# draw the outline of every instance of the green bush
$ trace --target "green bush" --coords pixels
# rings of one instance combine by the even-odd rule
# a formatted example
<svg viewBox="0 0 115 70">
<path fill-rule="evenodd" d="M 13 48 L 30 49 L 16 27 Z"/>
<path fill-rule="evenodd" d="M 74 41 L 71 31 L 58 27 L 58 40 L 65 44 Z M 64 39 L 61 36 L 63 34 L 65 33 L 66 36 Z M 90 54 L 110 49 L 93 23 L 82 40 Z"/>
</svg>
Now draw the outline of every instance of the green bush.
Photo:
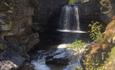
<svg viewBox="0 0 115 70">
<path fill-rule="evenodd" d="M 0 52 L 2 52 L 6 47 L 4 44 L 0 43 Z"/>
<path fill-rule="evenodd" d="M 77 40 L 74 42 L 69 46 L 67 47 L 73 49 L 76 51 L 77 51 L 81 49 L 85 46 L 86 43 L 84 41 L 80 40 Z"/>
<path fill-rule="evenodd" d="M 14 1 L 12 0 L 7 1 L 9 0 L 3 0 L 1 1 L 0 2 L 0 11 L 9 11 L 10 9 L 10 11 L 14 9 Z"/>
<path fill-rule="evenodd" d="M 109 52 L 108 57 L 105 62 L 103 66 L 104 68 L 104 70 L 115 70 L 115 46 L 111 48 L 111 52 Z"/>
<path fill-rule="evenodd" d="M 91 34 L 89 34 L 91 39 L 97 41 L 101 41 L 102 39 L 102 30 L 103 28 L 101 23 L 97 22 L 92 22 L 92 24 L 89 24 L 89 29 L 90 27 L 89 33 Z"/>
<path fill-rule="evenodd" d="M 77 0 L 69 0 L 69 4 L 75 4 Z"/>
</svg>

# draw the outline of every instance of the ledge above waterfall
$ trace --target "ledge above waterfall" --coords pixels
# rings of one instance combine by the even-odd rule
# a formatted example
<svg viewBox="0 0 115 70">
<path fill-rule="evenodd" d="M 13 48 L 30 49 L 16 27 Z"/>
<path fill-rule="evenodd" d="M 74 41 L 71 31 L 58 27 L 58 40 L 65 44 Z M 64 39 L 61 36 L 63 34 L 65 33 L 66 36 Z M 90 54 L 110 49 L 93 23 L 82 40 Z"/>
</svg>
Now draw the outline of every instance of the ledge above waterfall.
<svg viewBox="0 0 115 70">
<path fill-rule="evenodd" d="M 74 30 L 62 29 L 63 30 L 60 29 L 56 30 L 60 32 L 64 32 L 75 33 L 88 33 L 85 31 L 78 30 Z"/>
</svg>

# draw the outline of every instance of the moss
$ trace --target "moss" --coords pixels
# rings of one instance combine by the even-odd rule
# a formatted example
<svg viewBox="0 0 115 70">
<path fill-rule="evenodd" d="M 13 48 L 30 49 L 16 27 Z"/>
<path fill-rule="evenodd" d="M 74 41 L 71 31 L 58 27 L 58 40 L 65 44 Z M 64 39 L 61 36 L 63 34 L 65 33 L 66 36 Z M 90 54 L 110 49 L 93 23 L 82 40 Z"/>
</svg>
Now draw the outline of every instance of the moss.
<svg viewBox="0 0 115 70">
<path fill-rule="evenodd" d="M 69 4 L 73 5 L 74 4 L 76 3 L 76 0 L 69 0 Z"/>
<path fill-rule="evenodd" d="M 4 50 L 6 47 L 4 44 L 0 43 L 0 52 Z"/>
<path fill-rule="evenodd" d="M 97 41 L 95 42 L 100 42 L 102 39 L 103 34 L 102 33 L 103 25 L 99 22 L 93 22 L 92 20 L 92 24 L 89 24 L 90 32 L 89 30 L 90 36 L 91 39 Z"/>
<path fill-rule="evenodd" d="M 71 49 L 72 49 L 76 51 L 78 51 L 83 48 L 86 44 L 84 41 L 80 40 L 76 40 L 76 41 L 72 43 L 72 44 L 67 47 Z"/>
<path fill-rule="evenodd" d="M 14 3 L 11 1 L 6 0 L 2 0 L 1 2 L 0 0 L 0 12 L 5 12 L 9 10 L 13 10 L 14 8 Z"/>
</svg>

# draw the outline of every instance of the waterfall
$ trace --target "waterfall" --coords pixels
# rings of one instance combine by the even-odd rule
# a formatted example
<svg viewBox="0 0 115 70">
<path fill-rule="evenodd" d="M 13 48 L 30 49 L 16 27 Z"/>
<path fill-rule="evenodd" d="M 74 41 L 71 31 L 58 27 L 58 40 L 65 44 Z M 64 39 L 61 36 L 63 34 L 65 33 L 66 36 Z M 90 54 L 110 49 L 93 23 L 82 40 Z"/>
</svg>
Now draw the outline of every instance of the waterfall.
<svg viewBox="0 0 115 70">
<path fill-rule="evenodd" d="M 79 15 L 79 11 L 78 6 L 74 6 L 75 10 L 74 8 L 75 11 L 75 15 L 77 23 L 77 30 L 80 31 L 80 26 Z"/>
<path fill-rule="evenodd" d="M 41 52 L 36 56 L 38 56 L 37 60 L 33 60 L 32 63 L 35 67 L 34 66 L 35 70 L 75 70 L 76 66 L 78 68 L 80 67 L 81 69 L 82 65 L 81 64 L 82 52 L 80 52 L 81 49 L 77 49 L 80 50 L 78 51 L 77 52 L 73 50 L 68 48 L 67 46 L 68 46 L 77 39 L 85 39 L 87 35 L 86 36 L 86 32 L 81 30 L 83 28 L 80 28 L 80 20 L 79 11 L 79 7 L 75 5 L 64 5 L 66 6 L 62 7 L 62 9 L 60 17 L 59 25 L 59 29 L 56 30 L 62 35 L 60 35 L 62 39 L 61 40 L 62 42 L 58 45 L 57 46 L 56 50 L 51 50 L 54 52 L 51 52 L 51 51 L 44 55 L 43 52 Z M 68 65 L 66 66 L 65 66 L 60 69 L 58 67 L 60 66 L 55 66 L 56 61 L 58 63 L 65 63 Z M 53 62 L 54 59 L 54 65 L 51 66 L 46 64 L 48 62 Z M 65 61 L 67 62 L 62 62 Z M 75 54 L 77 55 L 74 55 Z M 52 67 L 53 66 L 55 67 Z"/>
<path fill-rule="evenodd" d="M 79 9 L 77 5 L 65 5 L 62 9 L 59 23 L 59 27 L 58 31 L 60 32 L 64 32 L 77 33 L 87 33 L 85 31 L 81 31 L 80 24 L 79 13 Z"/>
<path fill-rule="evenodd" d="M 61 29 L 66 29 L 64 30 L 70 29 L 69 25 L 70 27 L 70 17 L 72 9 L 73 8 L 68 5 L 67 6 L 62 7 L 61 17 L 60 18 L 59 25 Z"/>
</svg>

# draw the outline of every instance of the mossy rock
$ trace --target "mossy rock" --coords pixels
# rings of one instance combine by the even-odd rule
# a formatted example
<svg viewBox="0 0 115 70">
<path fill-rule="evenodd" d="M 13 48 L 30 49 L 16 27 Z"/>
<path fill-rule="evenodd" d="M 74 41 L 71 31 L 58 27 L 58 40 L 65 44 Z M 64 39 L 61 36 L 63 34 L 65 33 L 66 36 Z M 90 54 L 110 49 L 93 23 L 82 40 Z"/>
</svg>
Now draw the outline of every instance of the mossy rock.
<svg viewBox="0 0 115 70">
<path fill-rule="evenodd" d="M 5 11 L 10 10 L 8 9 L 10 8 L 5 5 L 0 3 L 0 13 L 1 11 Z"/>
<path fill-rule="evenodd" d="M 76 2 L 76 0 L 69 0 L 69 4 L 75 4 Z"/>
<path fill-rule="evenodd" d="M 0 52 L 2 52 L 7 46 L 1 43 L 0 44 Z"/>
</svg>

